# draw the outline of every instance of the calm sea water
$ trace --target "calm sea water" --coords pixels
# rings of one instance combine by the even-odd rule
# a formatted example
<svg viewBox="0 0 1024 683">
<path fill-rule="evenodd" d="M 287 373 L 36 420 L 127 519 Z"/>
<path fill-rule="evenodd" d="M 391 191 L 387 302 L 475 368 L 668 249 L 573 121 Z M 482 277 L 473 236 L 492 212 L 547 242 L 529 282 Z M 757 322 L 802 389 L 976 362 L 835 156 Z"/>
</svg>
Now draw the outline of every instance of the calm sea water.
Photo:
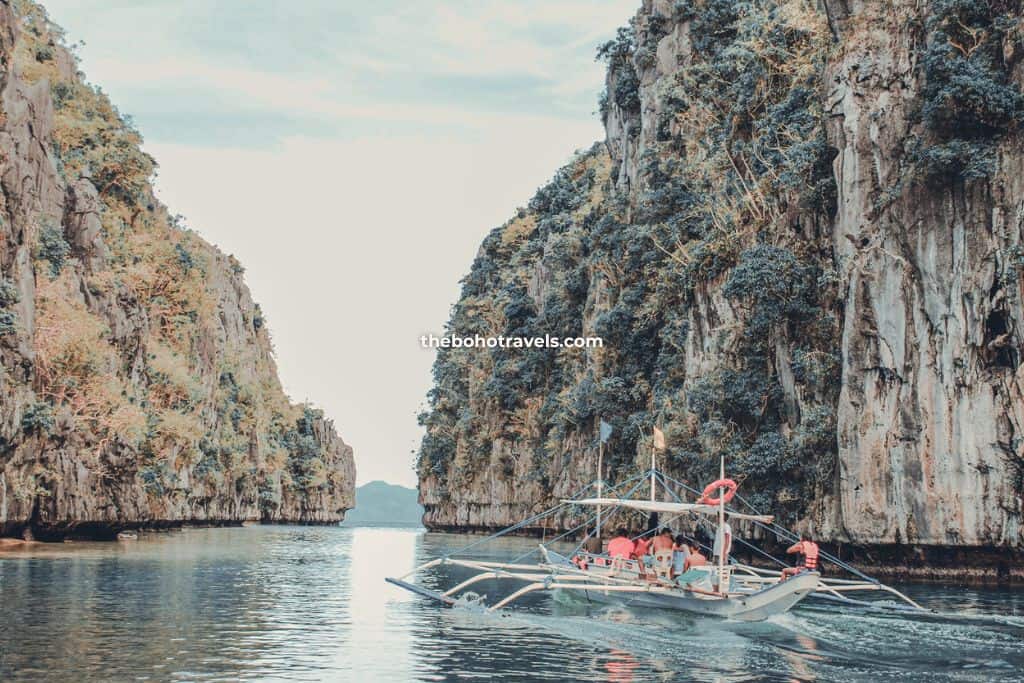
<svg viewBox="0 0 1024 683">
<path fill-rule="evenodd" d="M 1024 680 L 1024 591 L 912 586 L 907 590 L 940 614 L 911 619 L 859 612 L 805 607 L 761 624 L 734 623 L 664 612 L 590 605 L 566 596 L 538 596 L 509 616 L 485 614 L 470 606 L 447 610 L 384 583 L 383 576 L 399 574 L 472 539 L 414 529 L 268 526 L 144 535 L 138 542 L 60 544 L 0 554 L 0 680 L 292 680 L 403 681 L 493 680 L 510 681 L 747 681 Z M 532 548 L 531 540 L 511 539 L 486 548 L 491 557 L 511 558 Z M 447 569 L 427 579 L 435 584 L 459 577 L 460 571 Z M 496 594 L 498 586 L 483 584 L 479 592 Z"/>
</svg>

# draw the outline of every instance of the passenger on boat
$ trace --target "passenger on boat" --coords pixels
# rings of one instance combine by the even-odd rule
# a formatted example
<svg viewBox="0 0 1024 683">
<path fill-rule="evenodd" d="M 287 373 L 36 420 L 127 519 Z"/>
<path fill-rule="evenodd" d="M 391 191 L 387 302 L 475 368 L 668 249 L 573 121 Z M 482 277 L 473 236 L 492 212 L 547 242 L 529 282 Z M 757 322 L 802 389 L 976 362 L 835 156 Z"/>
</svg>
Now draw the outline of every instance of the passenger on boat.
<svg viewBox="0 0 1024 683">
<path fill-rule="evenodd" d="M 727 564 L 731 549 L 733 536 L 731 527 L 728 522 L 723 522 L 717 529 L 713 547 L 713 556 L 717 564 L 721 558 L 721 564 Z"/>
<path fill-rule="evenodd" d="M 651 562 L 649 555 L 650 547 L 650 539 L 644 536 L 644 532 L 635 528 L 629 533 L 634 542 L 634 549 L 631 558 L 637 562 L 640 575 L 645 578 L 648 574 L 647 570 Z"/>
<path fill-rule="evenodd" d="M 651 545 L 656 556 L 661 551 L 671 551 L 673 547 L 673 540 L 671 531 L 668 527 L 664 527 L 660 531 L 653 539 Z"/>
<path fill-rule="evenodd" d="M 611 558 L 630 559 L 634 552 L 635 547 L 633 541 L 631 541 L 625 528 L 620 528 L 612 539 L 608 542 L 608 553 Z"/>
<path fill-rule="evenodd" d="M 690 552 L 684 563 L 684 571 L 688 570 L 694 567 L 699 567 L 708 565 L 708 559 L 701 553 L 699 545 L 693 541 L 689 545 Z"/>
<path fill-rule="evenodd" d="M 688 545 L 684 536 L 682 534 L 675 536 L 675 541 L 673 545 L 673 564 L 672 573 L 673 577 L 680 575 L 685 571 L 685 566 L 686 560 L 689 555 L 689 550 Z"/>
<path fill-rule="evenodd" d="M 664 527 L 660 531 L 658 535 L 653 538 L 652 543 L 655 571 L 659 577 L 667 578 L 671 578 L 672 568 L 673 550 L 674 546 L 671 531 L 668 527 Z"/>
<path fill-rule="evenodd" d="M 805 571 L 816 571 L 818 567 L 819 549 L 818 545 L 810 539 L 809 534 L 803 533 L 800 541 L 787 549 L 787 554 L 799 554 L 803 555 L 801 564 L 799 566 L 783 568 L 781 575 L 782 580 Z"/>
<path fill-rule="evenodd" d="M 600 537 L 595 530 L 595 532 L 588 536 L 584 543 L 583 547 L 586 552 L 596 555 L 600 555 L 602 548 L 602 542 Z"/>
<path fill-rule="evenodd" d="M 649 538 L 642 536 L 638 536 L 635 540 L 635 544 L 633 554 L 634 558 L 643 562 L 643 558 L 650 554 L 651 542 Z"/>
</svg>

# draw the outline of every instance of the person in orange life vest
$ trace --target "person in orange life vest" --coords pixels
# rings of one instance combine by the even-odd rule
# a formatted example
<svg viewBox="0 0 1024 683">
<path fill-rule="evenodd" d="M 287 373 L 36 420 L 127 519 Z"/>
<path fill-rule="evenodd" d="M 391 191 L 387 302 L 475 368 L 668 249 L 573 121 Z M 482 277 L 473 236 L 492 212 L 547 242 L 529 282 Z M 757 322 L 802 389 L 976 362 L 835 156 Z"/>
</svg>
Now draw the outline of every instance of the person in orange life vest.
<svg viewBox="0 0 1024 683">
<path fill-rule="evenodd" d="M 684 566 L 684 572 L 694 567 L 706 566 L 708 562 L 707 558 L 701 553 L 699 545 L 694 542 L 689 544 L 690 552 L 685 561 Z"/>
<path fill-rule="evenodd" d="M 807 533 L 801 534 L 801 540 L 787 549 L 787 554 L 795 554 L 799 553 L 803 556 L 801 564 L 795 567 L 787 567 L 782 570 L 782 578 L 785 579 L 805 571 L 816 571 L 818 567 L 819 549 L 817 544 L 811 540 Z"/>
<path fill-rule="evenodd" d="M 629 538 L 626 529 L 620 528 L 612 539 L 608 542 L 608 553 L 610 557 L 615 558 L 630 559 L 634 552 L 635 547 L 633 542 Z"/>
</svg>

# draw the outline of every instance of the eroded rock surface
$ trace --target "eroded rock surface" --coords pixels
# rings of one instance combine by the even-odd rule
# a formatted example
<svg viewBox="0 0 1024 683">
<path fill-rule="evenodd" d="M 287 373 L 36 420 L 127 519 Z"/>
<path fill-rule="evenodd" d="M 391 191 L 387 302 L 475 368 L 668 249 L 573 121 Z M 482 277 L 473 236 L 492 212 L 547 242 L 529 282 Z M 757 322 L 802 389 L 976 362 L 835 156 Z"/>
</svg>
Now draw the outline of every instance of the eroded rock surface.
<svg viewBox="0 0 1024 683">
<path fill-rule="evenodd" d="M 658 423 L 670 438 L 661 465 L 696 486 L 712 479 L 722 454 L 758 506 L 837 545 L 897 547 L 1020 548 L 1024 458 L 1022 380 L 1021 236 L 1024 225 L 1024 156 L 1018 131 L 1022 75 L 1019 3 L 989 3 L 989 15 L 957 15 L 932 3 L 645 1 L 629 29 L 602 50 L 610 70 L 602 103 L 607 139 L 563 169 L 518 215 L 485 239 L 449 325 L 454 333 L 603 335 L 605 349 L 524 353 L 450 350 L 440 352 L 419 466 L 427 524 L 436 528 L 502 527 L 547 507 L 595 478 L 597 419 L 615 425 L 605 477 L 620 481 L 647 468 L 651 427 Z M 966 64 L 982 75 L 971 86 L 1003 104 L 968 109 L 948 72 Z M 967 27 L 978 45 L 961 45 Z M 560 519 L 551 525 L 568 527 L 580 519 Z"/>
<path fill-rule="evenodd" d="M 42 9 L 29 1 L 0 2 L 0 449 L 0 534 L 57 538 L 68 533 L 110 537 L 123 527 L 188 523 L 229 523 L 255 519 L 319 523 L 339 521 L 354 502 L 353 454 L 319 410 L 291 404 L 281 389 L 263 316 L 244 283 L 241 265 L 180 225 L 154 197 L 149 182 L 154 162 L 139 150 L 140 137 L 101 94 L 86 83 Z"/>
</svg>

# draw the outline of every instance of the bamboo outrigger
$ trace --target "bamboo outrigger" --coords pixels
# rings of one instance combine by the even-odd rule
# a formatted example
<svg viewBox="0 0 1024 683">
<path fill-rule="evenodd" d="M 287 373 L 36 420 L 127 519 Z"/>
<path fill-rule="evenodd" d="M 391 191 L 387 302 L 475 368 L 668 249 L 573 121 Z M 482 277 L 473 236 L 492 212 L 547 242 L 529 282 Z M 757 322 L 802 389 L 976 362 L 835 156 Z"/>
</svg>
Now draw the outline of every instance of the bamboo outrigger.
<svg viewBox="0 0 1024 683">
<path fill-rule="evenodd" d="M 741 512 L 726 506 L 729 497 L 713 487 L 725 482 L 723 461 L 720 480 L 711 485 L 696 502 L 683 502 L 669 484 L 673 483 L 692 495 L 699 492 L 655 469 L 653 458 L 651 469 L 613 488 L 612 492 L 640 479 L 623 497 L 607 497 L 599 477 L 596 483 L 597 497 L 564 499 L 559 505 L 460 549 L 453 555 L 532 524 L 572 507 L 596 508 L 596 515 L 577 527 L 539 546 L 539 561 L 534 563 L 473 560 L 448 556 L 429 561 L 396 578 L 387 577 L 387 582 L 453 607 L 469 588 L 485 581 L 506 581 L 521 585 L 486 608 L 492 612 L 501 610 L 527 595 L 540 592 L 561 591 L 577 593 L 594 602 L 622 602 L 632 605 L 678 610 L 745 621 L 758 621 L 786 611 L 807 598 L 818 598 L 852 605 L 923 611 L 923 607 L 899 591 L 867 576 L 828 553 L 821 553 L 822 558 L 856 577 L 852 579 L 824 577 L 817 571 L 802 571 L 786 579 L 780 571 L 726 559 L 727 552 L 718 553 L 717 564 L 691 569 L 679 577 L 651 572 L 642 561 L 582 551 L 583 542 L 570 557 L 557 553 L 549 547 L 556 541 L 594 526 L 593 534 L 600 538 L 601 522 L 622 509 L 672 515 L 673 520 L 685 515 L 696 515 L 701 519 L 716 517 L 720 530 L 727 519 L 745 520 L 790 541 L 796 536 L 775 524 L 772 516 Z M 456 566 L 476 572 L 472 576 L 441 592 L 407 580 L 438 566 Z M 897 605 L 851 598 L 849 593 L 881 592 L 901 600 Z M 650 477 L 650 499 L 646 500 L 629 497 Z M 658 501 L 656 494 L 657 481 L 676 501 Z M 750 543 L 739 539 L 743 544 L 782 566 L 786 564 Z M 714 504 L 707 502 L 707 490 L 719 491 Z"/>
</svg>

